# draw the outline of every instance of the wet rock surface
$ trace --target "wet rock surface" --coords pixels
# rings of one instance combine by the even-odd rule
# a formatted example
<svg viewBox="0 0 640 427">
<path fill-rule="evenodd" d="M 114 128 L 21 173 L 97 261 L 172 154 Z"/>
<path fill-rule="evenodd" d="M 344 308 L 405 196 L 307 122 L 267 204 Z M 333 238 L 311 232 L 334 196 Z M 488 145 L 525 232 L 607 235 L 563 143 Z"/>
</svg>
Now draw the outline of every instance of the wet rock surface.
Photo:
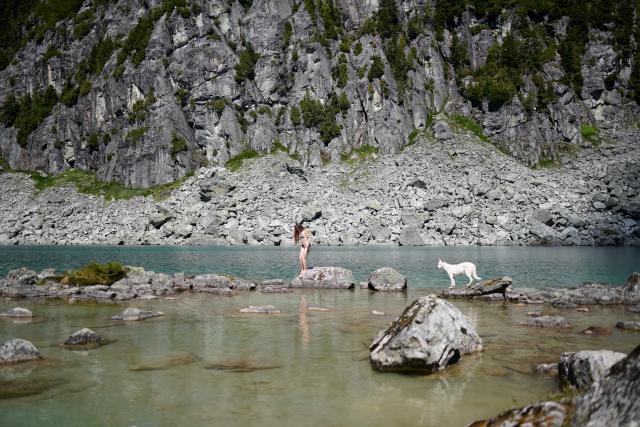
<svg viewBox="0 0 640 427">
<path fill-rule="evenodd" d="M 41 357 L 37 348 L 29 341 L 17 338 L 4 342 L 0 347 L 0 364 L 24 362 L 38 359 Z"/>
<path fill-rule="evenodd" d="M 575 399 L 574 415 L 572 421 L 573 425 L 589 427 L 604 426 L 631 426 L 637 424 L 640 411 L 640 345 L 627 356 L 612 366 L 604 377 L 595 383 L 581 396 Z"/>
<path fill-rule="evenodd" d="M 568 415 L 568 410 L 563 404 L 549 401 L 536 403 L 522 408 L 512 409 L 504 412 L 494 417 L 487 420 L 477 421 L 470 424 L 466 427 L 503 427 L 522 426 L 559 427 L 563 426 Z"/>
<path fill-rule="evenodd" d="M 29 319 L 33 317 L 33 315 L 31 311 L 25 308 L 19 307 L 15 307 L 3 313 L 0 313 L 0 317 L 11 318 L 25 319 Z"/>
<path fill-rule="evenodd" d="M 205 364 L 204 368 L 210 370 L 215 370 L 229 372 L 251 372 L 256 371 L 278 369 L 283 366 L 277 365 L 270 365 L 266 364 L 254 363 L 249 361 L 241 360 L 238 361 L 232 361 L 210 362 Z"/>
<path fill-rule="evenodd" d="M 192 353 L 188 352 L 177 352 L 169 354 L 145 357 L 134 363 L 129 366 L 129 370 L 134 371 L 146 371 L 165 370 L 180 366 L 191 364 L 200 360 L 200 358 Z"/>
<path fill-rule="evenodd" d="M 87 328 L 82 329 L 77 331 L 70 336 L 64 341 L 63 345 L 70 347 L 78 347 L 92 345 L 100 345 L 103 341 L 102 337 L 100 336 L 92 330 Z"/>
<path fill-rule="evenodd" d="M 355 285 L 351 271 L 347 269 L 339 267 L 313 267 L 315 268 L 308 269 L 299 276 L 291 281 L 291 287 L 296 288 L 314 288 L 337 289 L 353 289 Z"/>
<path fill-rule="evenodd" d="M 136 321 L 145 320 L 150 318 L 164 316 L 163 312 L 144 311 L 134 307 L 129 307 L 119 314 L 115 315 L 111 317 L 112 320 L 127 321 Z"/>
<path fill-rule="evenodd" d="M 640 321 L 618 321 L 615 326 L 617 327 L 615 328 L 631 331 L 635 331 L 640 332 Z"/>
<path fill-rule="evenodd" d="M 605 376 L 611 366 L 626 357 L 626 354 L 607 350 L 596 350 L 594 351 L 566 352 L 561 355 L 558 367 L 558 371 L 560 379 L 563 383 L 580 390 L 587 389 L 592 384 Z"/>
<path fill-rule="evenodd" d="M 520 325 L 525 326 L 535 327 L 542 328 L 569 328 L 572 326 L 570 324 L 564 317 L 560 316 L 543 315 L 541 316 L 533 317 L 529 318 L 525 321 L 520 323 Z"/>
<path fill-rule="evenodd" d="M 404 292 L 407 288 L 407 278 L 403 275 L 394 269 L 389 267 L 385 267 L 372 272 L 369 276 L 367 284 L 368 289 L 375 291 L 381 291 L 385 292 L 392 291 L 399 291 Z"/>
<path fill-rule="evenodd" d="M 504 299 L 507 299 L 507 290 L 513 282 L 511 278 L 507 277 L 500 278 L 496 278 L 474 283 L 468 286 L 448 289 L 443 290 L 441 295 L 445 298 L 470 298 L 487 295 L 496 294 L 502 294 Z"/>
<path fill-rule="evenodd" d="M 482 350 L 482 342 L 468 318 L 452 304 L 433 295 L 429 295 L 418 299 L 408 306 L 398 318 L 394 320 L 388 328 L 377 334 L 369 348 L 370 352 L 369 359 L 374 368 L 383 371 L 418 372 L 436 372 L 458 362 L 463 355 Z"/>
</svg>

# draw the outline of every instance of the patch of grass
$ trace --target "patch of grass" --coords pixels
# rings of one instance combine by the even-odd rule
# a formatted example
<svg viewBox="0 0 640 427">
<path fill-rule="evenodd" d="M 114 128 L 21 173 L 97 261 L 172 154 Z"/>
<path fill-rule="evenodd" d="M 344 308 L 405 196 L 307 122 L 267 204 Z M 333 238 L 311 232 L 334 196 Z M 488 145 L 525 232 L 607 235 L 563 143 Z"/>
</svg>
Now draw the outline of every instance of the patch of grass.
<svg viewBox="0 0 640 427">
<path fill-rule="evenodd" d="M 273 143 L 271 148 L 270 151 L 271 153 L 275 153 L 279 151 L 281 152 L 288 153 L 288 149 L 281 143 L 279 139 L 276 139 Z"/>
<path fill-rule="evenodd" d="M 129 269 L 119 262 L 112 261 L 105 264 L 100 264 L 96 262 L 92 262 L 80 269 L 67 271 L 64 275 L 61 281 L 61 283 L 79 286 L 104 285 L 108 286 L 126 277 L 129 271 Z"/>
<path fill-rule="evenodd" d="M 174 132 L 172 137 L 170 153 L 171 156 L 174 160 L 178 154 L 188 151 L 188 146 L 186 140 Z"/>
<path fill-rule="evenodd" d="M 35 183 L 35 188 L 40 191 L 49 188 L 74 186 L 79 193 L 101 196 L 107 200 L 128 199 L 135 197 L 146 197 L 151 196 L 156 200 L 161 200 L 169 196 L 174 189 L 179 188 L 186 179 L 194 174 L 192 173 L 187 174 L 180 180 L 143 189 L 126 187 L 120 183 L 103 181 L 99 180 L 94 172 L 73 169 L 69 169 L 57 175 L 43 176 L 36 172 L 27 172 Z"/>
<path fill-rule="evenodd" d="M 246 149 L 237 155 L 228 160 L 225 165 L 228 169 L 232 171 L 237 171 L 242 165 L 244 161 L 249 159 L 256 158 L 260 157 L 261 155 L 258 151 L 251 149 Z"/>
<path fill-rule="evenodd" d="M 483 134 L 483 130 L 480 124 L 472 119 L 460 114 L 454 114 L 450 116 L 450 117 L 456 125 L 470 131 L 474 134 L 480 139 L 485 142 L 490 142 L 488 138 Z"/>
<path fill-rule="evenodd" d="M 601 142 L 599 138 L 599 130 L 596 125 L 588 124 L 582 124 L 580 127 L 581 134 L 584 139 L 597 147 Z"/>
<path fill-rule="evenodd" d="M 421 132 L 421 130 L 417 128 L 414 128 L 408 136 L 408 143 L 404 146 L 407 147 L 413 145 L 417 142 L 417 139 Z"/>
<path fill-rule="evenodd" d="M 136 145 L 142 138 L 148 129 L 148 127 L 144 126 L 146 127 L 142 127 L 130 130 L 127 134 L 125 139 L 128 143 L 132 145 Z"/>
<path fill-rule="evenodd" d="M 221 114 L 222 113 L 229 102 L 226 98 L 222 97 L 217 97 L 208 101 L 206 104 L 207 108 L 219 114 Z"/>
<path fill-rule="evenodd" d="M 342 162 L 348 163 L 352 165 L 358 161 L 362 161 L 373 157 L 378 154 L 380 148 L 365 144 L 360 147 L 351 150 L 349 153 L 343 154 L 340 157 Z"/>
<path fill-rule="evenodd" d="M 544 157 L 541 157 L 538 163 L 535 167 L 538 168 L 553 168 L 558 166 L 558 164 L 556 160 L 550 157 L 542 156 Z"/>
</svg>

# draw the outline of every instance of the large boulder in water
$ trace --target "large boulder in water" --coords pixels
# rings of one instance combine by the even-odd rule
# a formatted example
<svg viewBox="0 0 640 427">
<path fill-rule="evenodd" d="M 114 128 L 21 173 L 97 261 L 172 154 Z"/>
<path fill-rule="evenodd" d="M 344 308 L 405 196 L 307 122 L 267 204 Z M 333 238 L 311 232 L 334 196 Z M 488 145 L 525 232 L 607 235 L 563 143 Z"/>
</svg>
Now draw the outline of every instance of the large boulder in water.
<svg viewBox="0 0 640 427">
<path fill-rule="evenodd" d="M 433 295 L 429 295 L 416 300 L 406 308 L 403 312 L 388 328 L 377 335 L 370 347 L 370 361 L 376 369 L 386 371 L 398 371 L 435 372 L 459 361 L 463 354 L 482 350 L 482 341 L 466 316 L 452 304 Z"/>
<path fill-rule="evenodd" d="M 407 278 L 403 275 L 394 269 L 389 267 L 384 267 L 372 272 L 369 276 L 367 285 L 369 290 L 378 291 L 406 291 L 407 287 Z"/>
<path fill-rule="evenodd" d="M 494 294 L 502 294 L 504 299 L 507 299 L 506 292 L 513 282 L 511 278 L 504 276 L 504 277 L 485 280 L 480 282 L 476 282 L 468 286 L 455 288 L 444 289 L 442 292 L 442 297 L 449 298 L 471 298 L 479 296 Z"/>
<path fill-rule="evenodd" d="M 90 344 L 97 344 L 101 343 L 102 339 L 100 336 L 90 329 L 84 328 L 69 336 L 64 342 L 64 346 L 84 346 Z"/>
<path fill-rule="evenodd" d="M 635 304 L 640 302 L 640 273 L 634 272 L 627 280 L 623 286 L 623 302 L 626 304 Z"/>
<path fill-rule="evenodd" d="M 522 408 L 518 408 L 505 411 L 494 417 L 487 420 L 477 421 L 470 424 L 466 427 L 503 427 L 528 426 L 561 427 L 564 423 L 567 413 L 567 409 L 564 405 L 551 401 L 539 402 Z"/>
<path fill-rule="evenodd" d="M 291 287 L 302 288 L 326 288 L 349 289 L 353 289 L 355 286 L 351 270 L 339 267 L 313 267 L 315 268 L 308 269 L 300 276 L 292 280 Z"/>
<path fill-rule="evenodd" d="M 25 308 L 19 307 L 15 307 L 3 313 L 0 313 L 0 317 L 13 318 L 29 319 L 33 317 L 33 315 L 31 311 Z"/>
<path fill-rule="evenodd" d="M 604 426 L 637 426 L 640 412 L 640 346 L 638 346 L 625 358 L 614 364 L 600 381 L 596 381 L 584 394 L 575 400 L 573 425 L 589 427 Z"/>
<path fill-rule="evenodd" d="M 13 363 L 40 359 L 40 354 L 36 347 L 29 341 L 21 339 L 14 339 L 4 342 L 0 347 L 0 364 L 7 363 Z"/>
<path fill-rule="evenodd" d="M 590 351 L 568 352 L 562 354 L 558 366 L 559 377 L 564 383 L 569 385 L 578 389 L 586 389 L 594 382 L 602 378 L 608 371 L 610 367 L 626 356 L 624 353 L 615 352 L 608 350 L 600 350 L 596 351 Z"/>
<path fill-rule="evenodd" d="M 7 283 L 11 286 L 30 285 L 35 285 L 38 280 L 38 275 L 36 272 L 23 267 L 17 270 L 11 270 L 7 275 L 5 279 Z"/>
</svg>

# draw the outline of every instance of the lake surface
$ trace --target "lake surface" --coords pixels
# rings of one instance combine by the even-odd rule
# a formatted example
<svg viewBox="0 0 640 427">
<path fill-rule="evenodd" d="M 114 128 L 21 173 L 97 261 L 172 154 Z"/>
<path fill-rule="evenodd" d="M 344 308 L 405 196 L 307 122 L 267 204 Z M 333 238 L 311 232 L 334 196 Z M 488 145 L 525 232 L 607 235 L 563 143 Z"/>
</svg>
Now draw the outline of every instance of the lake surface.
<svg viewBox="0 0 640 427">
<path fill-rule="evenodd" d="M 555 377 L 531 373 L 532 364 L 557 361 L 562 352 L 589 349 L 607 349 L 628 352 L 640 343 L 640 334 L 614 330 L 611 336 L 593 337 L 578 333 L 591 325 L 611 327 L 619 320 L 640 320 L 640 315 L 628 312 L 622 307 L 592 307 L 588 314 L 539 305 L 522 306 L 500 302 L 452 301 L 471 320 L 484 342 L 485 351 L 464 357 L 460 363 L 445 372 L 427 376 L 413 376 L 373 371 L 367 359 L 370 340 L 416 298 L 449 284 L 445 275 L 433 267 L 439 254 L 453 261 L 471 260 L 478 264 L 481 277 L 510 274 L 517 285 L 542 286 L 580 283 L 586 280 L 621 283 L 638 267 L 639 251 L 625 248 L 314 248 L 310 258 L 314 265 L 341 265 L 352 269 L 357 280 L 364 280 L 371 270 L 390 264 L 410 277 L 408 294 L 383 294 L 366 291 L 299 290 L 291 294 L 239 293 L 233 297 L 182 294 L 175 300 L 138 301 L 121 304 L 69 303 L 57 300 L 19 301 L 0 300 L 0 312 L 19 304 L 32 310 L 36 318 L 27 324 L 0 318 L 0 342 L 19 336 L 36 344 L 45 360 L 0 368 L 0 426 L 66 425 L 162 426 L 185 425 L 264 426 L 368 426 L 463 425 L 512 407 L 525 405 L 559 390 Z M 17 266 L 71 268 L 93 260 L 104 262 L 112 259 L 158 271 L 225 272 L 258 279 L 294 276 L 297 251 L 291 248 L 55 247 L 1 247 L 0 256 L 1 274 Z M 87 326 L 114 343 L 88 351 L 71 351 L 58 346 L 68 335 Z M 569 330 L 532 329 L 518 325 L 530 310 L 564 315 L 574 326 Z M 165 312 L 164 317 L 124 325 L 109 318 L 129 306 Z M 243 306 L 273 304 L 283 312 L 278 315 L 250 315 L 237 312 Z M 241 372 L 207 369 L 232 362 L 269 369 Z M 323 308 L 329 311 L 301 310 L 303 300 L 305 306 Z M 385 316 L 372 315 L 371 310 L 383 311 Z"/>
<path fill-rule="evenodd" d="M 435 267 L 439 257 L 450 263 L 470 261 L 477 265 L 479 276 L 485 278 L 507 275 L 514 279 L 514 286 L 528 287 L 567 286 L 580 284 L 586 281 L 618 284 L 622 284 L 632 272 L 640 270 L 640 248 L 599 247 L 347 247 L 319 247 L 315 246 L 308 257 L 309 266 L 334 265 L 351 269 L 357 281 L 364 281 L 370 272 L 384 266 L 392 266 L 408 277 L 410 287 L 445 288 L 449 283 L 446 274 Z M 106 262 L 113 260 L 159 272 L 224 273 L 252 279 L 293 278 L 298 272 L 297 258 L 299 249 L 291 247 L 230 247 L 194 246 L 190 247 L 148 246 L 0 246 L 0 275 L 4 276 L 9 270 L 25 266 L 36 270 L 51 267 L 61 270 L 79 267 L 91 261 Z M 467 278 L 458 277 L 457 282 L 462 285 Z"/>
</svg>

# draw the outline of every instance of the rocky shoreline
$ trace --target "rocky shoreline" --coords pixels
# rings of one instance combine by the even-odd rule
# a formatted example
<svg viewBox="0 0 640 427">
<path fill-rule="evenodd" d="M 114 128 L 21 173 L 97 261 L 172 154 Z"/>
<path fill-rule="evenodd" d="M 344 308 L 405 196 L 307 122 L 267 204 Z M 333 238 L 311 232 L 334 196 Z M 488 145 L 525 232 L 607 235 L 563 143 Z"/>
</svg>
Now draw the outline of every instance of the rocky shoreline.
<svg viewBox="0 0 640 427">
<path fill-rule="evenodd" d="M 397 155 L 370 155 L 363 159 L 314 167 L 300 163 L 281 152 L 246 161 L 240 170 L 233 172 L 221 167 L 202 168 L 164 201 L 156 202 L 150 197 L 106 202 L 102 197 L 80 194 L 73 188 L 51 188 L 38 192 L 26 174 L 0 172 L 0 244 L 255 245 L 291 245 L 291 226 L 302 220 L 314 234 L 315 245 L 640 245 L 640 196 L 638 131 L 626 131 L 605 136 L 601 146 L 584 146 L 574 155 L 565 155 L 558 167 L 530 169 L 463 129 L 453 129 L 455 137 L 446 141 L 420 136 L 418 142 Z"/>
</svg>

